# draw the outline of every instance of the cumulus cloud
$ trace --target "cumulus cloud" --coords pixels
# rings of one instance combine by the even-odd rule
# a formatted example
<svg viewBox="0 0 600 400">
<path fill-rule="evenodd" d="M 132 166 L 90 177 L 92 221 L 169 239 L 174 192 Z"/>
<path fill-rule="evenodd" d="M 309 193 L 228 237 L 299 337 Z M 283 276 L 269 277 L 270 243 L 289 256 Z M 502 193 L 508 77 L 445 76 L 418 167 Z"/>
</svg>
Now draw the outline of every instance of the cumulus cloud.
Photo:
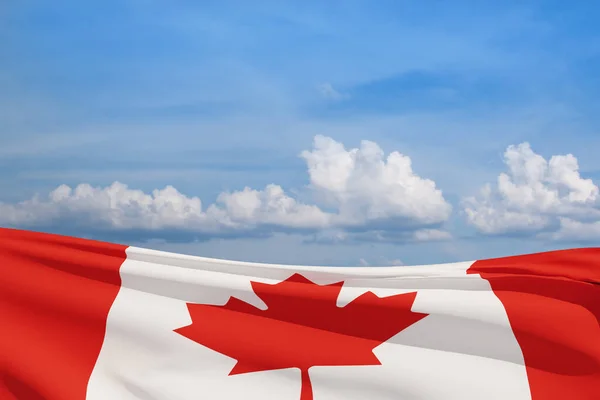
<svg viewBox="0 0 600 400">
<path fill-rule="evenodd" d="M 339 210 L 336 216 L 336 226 L 361 226 L 378 221 L 403 220 L 405 224 L 414 223 L 418 225 L 437 224 L 447 220 L 452 209 L 432 180 L 420 177 L 413 171 L 410 157 L 397 152 L 392 152 L 386 157 L 382 149 L 374 142 L 362 141 L 360 148 L 346 150 L 342 144 L 324 136 L 317 136 L 314 140 L 313 150 L 301 152 L 301 156 L 307 163 L 311 186 L 321 197 L 325 201 Z"/>
<path fill-rule="evenodd" d="M 263 190 L 259 191 L 246 188 L 240 191 L 220 194 L 215 203 L 203 210 L 201 200 L 197 197 L 188 197 L 171 186 L 147 194 L 142 191 L 131 189 L 125 184 L 116 182 L 106 187 L 93 187 L 88 184 L 81 184 L 73 189 L 65 185 L 60 186 L 49 194 L 45 200 L 38 197 L 16 204 L 0 204 L 0 221 L 5 224 L 21 226 L 36 225 L 48 225 L 59 222 L 80 227 L 91 227 L 121 230 L 186 230 L 209 233 L 246 230 L 254 229 L 258 224 L 267 225 L 278 225 L 294 228 L 310 227 L 315 228 L 327 224 L 329 217 L 316 206 L 300 204 L 285 194 L 282 188 L 276 185 L 269 185 Z"/>
<path fill-rule="evenodd" d="M 201 210 L 202 206 L 199 198 L 185 196 L 169 185 L 161 190 L 154 190 L 150 195 L 138 190 L 132 190 L 122 183 L 116 182 L 109 186 L 102 188 L 85 184 L 81 184 L 74 188 L 64 185 L 59 186 L 43 199 L 38 196 L 17 204 L 0 204 L 0 219 L 4 224 L 17 225 L 44 225 L 56 222 L 68 222 L 74 225 L 108 227 L 118 229 L 145 229 L 184 228 L 202 221 L 206 216 Z"/>
<path fill-rule="evenodd" d="M 528 143 L 508 146 L 504 154 L 504 161 L 509 171 L 499 174 L 495 188 L 490 184 L 485 185 L 477 196 L 464 199 L 464 209 L 468 222 L 485 234 L 505 234 L 509 233 L 532 234 L 559 239 L 599 236 L 598 220 L 600 222 L 600 192 L 598 187 L 592 180 L 581 177 L 577 159 L 572 155 L 554 155 L 548 161 L 533 151 Z"/>
<path fill-rule="evenodd" d="M 264 190 L 254 190 L 247 187 L 240 191 L 229 193 L 222 193 L 218 196 L 216 204 L 210 206 L 207 211 L 210 216 L 222 221 L 227 221 L 238 226 L 246 227 L 260 224 L 265 225 L 282 226 L 292 228 L 308 228 L 319 229 L 330 225 L 331 215 L 322 211 L 318 206 L 299 203 L 286 194 L 281 186 L 271 184 L 266 186 Z"/>
<path fill-rule="evenodd" d="M 600 221 L 586 222 L 577 221 L 569 218 L 560 217 L 559 220 L 560 227 L 556 232 L 546 235 L 553 239 L 560 240 L 564 239 L 581 241 L 592 240 L 600 240 Z"/>
<path fill-rule="evenodd" d="M 37 197 L 15 204 L 0 204 L 0 224 L 25 227 L 57 224 L 89 229 L 151 231 L 160 236 L 160 230 L 192 232 L 215 236 L 256 232 L 294 231 L 312 234 L 319 241 L 369 240 L 386 241 L 408 241 L 439 240 L 449 238 L 448 233 L 439 229 L 440 225 L 450 216 L 451 208 L 433 181 L 420 177 L 413 171 L 410 158 L 395 151 L 386 157 L 382 149 L 373 142 L 363 141 L 360 147 L 347 150 L 342 144 L 324 136 L 316 136 L 312 149 L 301 153 L 308 166 L 309 189 L 318 204 L 305 204 L 287 194 L 281 186 L 272 183 L 260 191 L 247 187 L 238 191 L 220 193 L 214 203 L 204 207 L 200 198 L 186 196 L 172 186 L 146 193 L 118 182 L 106 187 L 93 187 L 87 183 L 71 188 L 62 184 L 45 198 Z"/>
</svg>

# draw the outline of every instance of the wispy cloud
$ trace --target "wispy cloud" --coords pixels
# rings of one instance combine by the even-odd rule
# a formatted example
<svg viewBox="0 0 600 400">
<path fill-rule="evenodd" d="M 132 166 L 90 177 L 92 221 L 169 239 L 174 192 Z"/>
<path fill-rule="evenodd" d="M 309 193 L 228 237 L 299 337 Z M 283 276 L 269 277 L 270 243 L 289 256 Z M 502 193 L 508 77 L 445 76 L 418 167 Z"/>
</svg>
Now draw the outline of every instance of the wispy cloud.
<svg viewBox="0 0 600 400">
<path fill-rule="evenodd" d="M 322 97 L 329 100 L 337 101 L 345 99 L 349 97 L 348 95 L 342 93 L 337 90 L 329 83 L 324 83 L 317 86 L 317 88 Z"/>
</svg>

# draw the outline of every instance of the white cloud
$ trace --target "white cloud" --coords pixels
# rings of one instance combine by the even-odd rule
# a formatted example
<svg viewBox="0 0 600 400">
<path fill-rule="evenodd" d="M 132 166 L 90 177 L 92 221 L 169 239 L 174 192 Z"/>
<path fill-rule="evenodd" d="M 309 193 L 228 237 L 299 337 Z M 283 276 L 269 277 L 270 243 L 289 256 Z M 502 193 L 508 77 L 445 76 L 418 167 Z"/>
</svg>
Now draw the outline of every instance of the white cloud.
<svg viewBox="0 0 600 400">
<path fill-rule="evenodd" d="M 600 218 L 600 192 L 598 186 L 590 179 L 580 177 L 578 161 L 573 155 L 553 155 L 549 161 L 533 151 L 528 143 L 523 143 L 516 146 L 508 146 L 503 158 L 509 172 L 499 174 L 496 187 L 489 184 L 485 185 L 478 196 L 464 199 L 465 211 L 468 222 L 485 234 L 556 232 L 550 237 L 563 239 L 589 237 L 597 228 L 592 228 Z"/>
<path fill-rule="evenodd" d="M 293 228 L 321 228 L 330 225 L 331 215 L 323 211 L 314 205 L 301 204 L 286 194 L 281 186 L 270 184 L 262 191 L 254 190 L 247 187 L 240 191 L 229 193 L 222 193 L 217 197 L 217 204 L 209 206 L 207 213 L 220 219 L 227 219 L 239 224 L 251 225 L 262 224 L 283 226 Z"/>
<path fill-rule="evenodd" d="M 591 240 L 600 240 L 600 220 L 591 222 L 583 222 L 564 217 L 559 217 L 560 228 L 556 231 L 546 235 L 549 238 L 557 240 L 563 240 L 565 239 L 582 241 Z"/>
<path fill-rule="evenodd" d="M 328 238 L 333 241 L 358 240 L 407 241 L 440 240 L 448 237 L 447 233 L 436 228 L 450 216 L 451 208 L 433 181 L 419 177 L 412 169 L 410 158 L 395 151 L 385 157 L 383 151 L 373 142 L 363 141 L 360 148 L 346 150 L 342 144 L 324 136 L 316 136 L 313 150 L 302 152 L 301 157 L 307 161 L 311 192 L 329 211 L 314 204 L 305 204 L 288 195 L 280 185 L 270 184 L 260 191 L 247 187 L 239 191 L 221 193 L 213 204 L 205 208 L 199 198 L 186 196 L 171 186 L 145 193 L 118 182 L 106 187 L 93 187 L 88 184 L 80 184 L 74 189 L 62 184 L 45 198 L 36 197 L 16 204 L 0 204 L 0 224 L 25 227 L 58 224 L 92 229 L 143 230 L 157 232 L 164 230 L 219 234 L 253 231 L 259 229 L 291 231 L 296 230 L 315 233 L 315 238 Z"/>
<path fill-rule="evenodd" d="M 330 100 L 342 100 L 348 98 L 348 96 L 339 92 L 329 83 L 324 83 L 319 85 L 318 86 L 317 88 L 322 97 L 323 97 Z"/>
<path fill-rule="evenodd" d="M 449 217 L 452 209 L 432 180 L 422 178 L 413 172 L 410 157 L 393 151 L 386 158 L 382 149 L 374 142 L 362 141 L 360 148 L 346 150 L 342 144 L 324 136 L 315 136 L 313 151 L 304 151 L 301 155 L 307 162 L 311 186 L 321 198 L 339 210 L 335 221 L 338 226 L 359 226 L 378 220 L 401 219 L 423 225 L 441 223 Z"/>
<path fill-rule="evenodd" d="M 425 241 L 442 240 L 451 239 L 452 235 L 448 232 L 442 230 L 436 229 L 420 229 L 414 232 L 414 239 L 418 241 Z"/>
<path fill-rule="evenodd" d="M 132 190 L 122 183 L 116 182 L 104 188 L 93 187 L 88 184 L 81 184 L 74 188 L 62 185 L 50 193 L 45 200 L 37 196 L 29 200 L 16 204 L 0 204 L 0 222 L 16 225 L 29 225 L 48 224 L 58 221 L 66 221 L 78 225 L 92 224 L 119 229 L 148 229 L 185 228 L 204 220 L 206 216 L 201 210 L 201 200 L 196 197 L 187 197 L 169 185 L 161 190 L 154 190 L 150 195 L 138 190 Z"/>
</svg>

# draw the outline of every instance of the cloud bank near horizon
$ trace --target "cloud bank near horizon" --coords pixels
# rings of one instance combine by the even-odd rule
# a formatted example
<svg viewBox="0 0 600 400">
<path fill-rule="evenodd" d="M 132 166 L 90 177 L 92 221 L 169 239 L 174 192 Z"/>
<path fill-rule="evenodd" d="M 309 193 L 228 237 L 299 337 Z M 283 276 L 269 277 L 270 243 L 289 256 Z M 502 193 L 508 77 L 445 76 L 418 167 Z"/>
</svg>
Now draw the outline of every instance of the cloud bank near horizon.
<svg viewBox="0 0 600 400">
<path fill-rule="evenodd" d="M 273 183 L 259 189 L 245 187 L 240 190 L 220 193 L 212 204 L 205 205 L 200 198 L 183 194 L 174 187 L 169 186 L 146 193 L 119 182 L 103 187 L 94 187 L 84 182 L 73 188 L 63 184 L 44 197 L 37 196 L 18 203 L 0 203 L 0 225 L 29 228 L 58 226 L 80 232 L 131 232 L 146 238 L 163 238 L 181 234 L 190 239 L 223 237 L 266 236 L 279 232 L 304 234 L 312 241 L 327 243 L 354 241 L 401 242 L 444 240 L 453 238 L 447 224 L 453 213 L 453 207 L 433 180 L 421 176 L 413 170 L 411 157 L 395 150 L 388 154 L 376 143 L 364 139 L 357 148 L 349 148 L 329 137 L 317 135 L 314 139 L 312 148 L 299 153 L 307 166 L 308 183 L 306 187 L 286 191 L 281 185 Z M 573 154 L 551 156 L 549 160 L 534 152 L 528 142 L 509 146 L 503 155 L 507 170 L 499 175 L 495 184 L 486 183 L 477 196 L 463 196 L 460 210 L 469 225 L 482 235 L 523 235 L 555 240 L 590 240 L 600 237 L 600 190 L 592 180 L 581 177 L 577 159 Z"/>
<path fill-rule="evenodd" d="M 421 177 L 413 171 L 410 157 L 395 151 L 387 155 L 375 142 L 362 141 L 359 148 L 346 149 L 343 144 L 325 136 L 315 136 L 312 149 L 301 152 L 300 157 L 306 162 L 310 184 L 303 191 L 316 203 L 305 203 L 292 196 L 277 184 L 270 184 L 261 189 L 246 187 L 241 190 L 220 193 L 213 204 L 204 205 L 200 198 L 187 196 L 171 186 L 145 193 L 118 182 L 105 187 L 96 187 L 83 183 L 73 188 L 62 184 L 45 198 L 37 197 L 15 204 L 0 204 L 0 224 L 23 227 L 65 225 L 84 230 L 146 231 L 152 237 L 160 237 L 160 231 L 176 231 L 213 237 L 264 234 L 271 232 L 298 232 L 314 234 L 317 240 L 349 239 L 395 241 L 427 240 L 448 238 L 450 234 L 438 228 L 450 217 L 452 209 L 432 180 Z"/>
</svg>

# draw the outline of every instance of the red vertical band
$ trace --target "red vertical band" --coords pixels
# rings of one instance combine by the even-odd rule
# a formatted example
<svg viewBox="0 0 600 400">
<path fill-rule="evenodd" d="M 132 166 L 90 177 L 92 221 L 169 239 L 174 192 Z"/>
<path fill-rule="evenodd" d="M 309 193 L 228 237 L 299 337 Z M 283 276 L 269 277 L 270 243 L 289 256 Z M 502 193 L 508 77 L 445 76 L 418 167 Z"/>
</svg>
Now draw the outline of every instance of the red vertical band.
<svg viewBox="0 0 600 400">
<path fill-rule="evenodd" d="M 103 343 L 108 312 L 120 288 L 119 269 L 126 257 L 124 246 L 53 235 L 0 228 L 0 395 L 1 399 L 38 400 L 46 399 L 59 400 L 85 400 L 88 381 Z"/>
<path fill-rule="evenodd" d="M 600 400 L 600 248 L 558 251 L 478 261 L 471 266 L 467 273 L 478 274 L 490 282 L 493 291 L 505 307 L 510 323 L 523 354 L 533 400 Z"/>
</svg>

